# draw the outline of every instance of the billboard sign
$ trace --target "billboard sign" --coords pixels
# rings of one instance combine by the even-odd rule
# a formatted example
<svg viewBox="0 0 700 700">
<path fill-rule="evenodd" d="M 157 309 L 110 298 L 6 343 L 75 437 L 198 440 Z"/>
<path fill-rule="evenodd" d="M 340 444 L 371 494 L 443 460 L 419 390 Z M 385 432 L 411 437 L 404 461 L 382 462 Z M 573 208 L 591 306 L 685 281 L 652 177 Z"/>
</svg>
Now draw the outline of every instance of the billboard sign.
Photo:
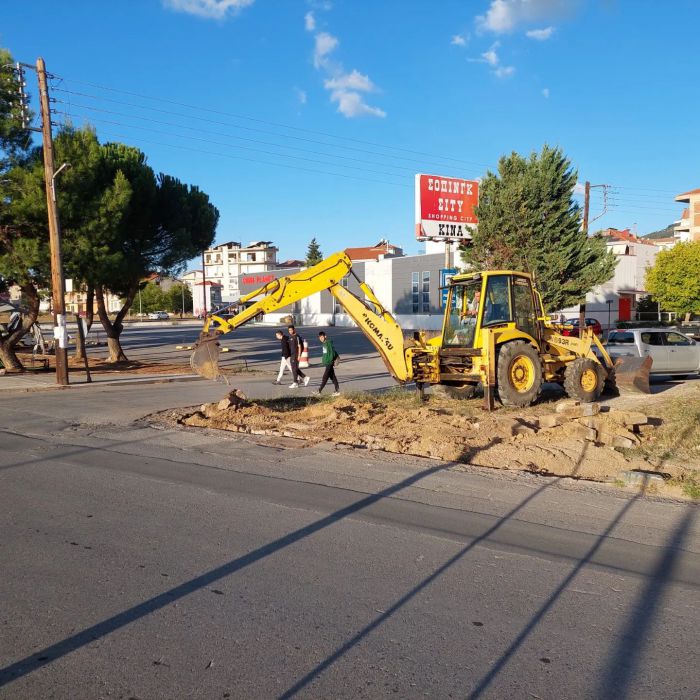
<svg viewBox="0 0 700 700">
<path fill-rule="evenodd" d="M 474 209 L 478 202 L 479 181 L 422 174 L 416 174 L 415 181 L 416 236 L 418 240 L 470 240 L 471 230 L 478 222 Z"/>
</svg>

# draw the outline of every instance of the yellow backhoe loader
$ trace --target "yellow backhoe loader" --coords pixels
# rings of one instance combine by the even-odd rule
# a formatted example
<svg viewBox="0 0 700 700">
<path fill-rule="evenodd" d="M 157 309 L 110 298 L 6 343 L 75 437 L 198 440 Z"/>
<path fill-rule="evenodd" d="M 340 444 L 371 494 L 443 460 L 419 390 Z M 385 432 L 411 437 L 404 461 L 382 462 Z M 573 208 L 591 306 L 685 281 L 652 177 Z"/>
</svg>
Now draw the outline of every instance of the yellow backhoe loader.
<svg viewBox="0 0 700 700">
<path fill-rule="evenodd" d="M 347 275 L 354 275 L 350 259 L 341 251 L 305 270 L 272 281 L 240 299 L 237 304 L 245 308 L 229 319 L 213 315 L 208 317 L 191 357 L 191 367 L 201 376 L 212 379 L 220 377 L 218 338 L 262 314 L 277 311 L 320 290 L 328 290 L 377 349 L 391 375 L 400 383 L 414 382 L 421 393 L 426 385 L 443 385 L 455 396 L 469 397 L 482 384 L 486 407 L 492 409 L 496 398 L 504 405 L 525 406 L 537 400 L 544 382 L 560 383 L 569 396 L 584 401 L 597 401 L 606 383 L 614 389 L 616 370 L 606 350 L 589 327 L 579 337 L 564 336 L 544 312 L 541 297 L 528 273 L 503 270 L 460 274 L 453 277 L 449 285 L 441 335 L 428 340 L 421 331 L 407 337 L 390 312 L 384 308 L 369 286 L 357 278 L 363 299 L 340 284 Z M 648 391 L 648 366 L 625 366 L 624 371 L 633 374 L 637 388 Z"/>
</svg>

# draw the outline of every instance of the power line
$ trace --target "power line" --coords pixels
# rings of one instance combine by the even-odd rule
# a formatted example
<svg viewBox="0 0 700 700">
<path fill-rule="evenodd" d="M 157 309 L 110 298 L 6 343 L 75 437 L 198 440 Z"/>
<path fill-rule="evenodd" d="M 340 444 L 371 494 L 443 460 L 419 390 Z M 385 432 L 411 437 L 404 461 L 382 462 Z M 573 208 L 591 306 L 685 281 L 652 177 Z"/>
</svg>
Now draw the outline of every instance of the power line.
<svg viewBox="0 0 700 700">
<path fill-rule="evenodd" d="M 219 146 L 223 146 L 234 149 L 243 150 L 270 156 L 285 158 L 334 167 L 340 167 L 378 175 L 382 175 L 390 177 L 401 177 L 401 174 L 368 169 L 364 167 L 342 164 L 309 158 L 301 156 L 281 153 L 234 144 L 188 135 L 183 135 L 149 127 L 129 124 L 117 121 L 89 117 L 71 112 L 61 111 L 57 113 L 70 117 L 74 117 L 88 121 L 95 121 L 116 126 L 170 136 L 181 136 L 188 139 Z"/>
<path fill-rule="evenodd" d="M 336 154 L 310 150 L 289 145 L 242 137 L 218 131 L 204 130 L 198 127 L 192 127 L 172 122 L 144 117 L 139 117 L 115 111 L 74 103 L 67 102 L 63 100 L 56 100 L 57 103 L 63 104 L 71 108 L 77 108 L 144 121 L 165 126 L 170 126 L 180 129 L 202 133 L 223 136 L 237 140 L 307 153 L 372 165 L 383 165 L 387 167 L 414 173 L 416 169 L 405 166 L 379 163 L 372 161 Z M 85 115 L 76 115 L 66 112 L 60 112 L 104 123 L 111 123 L 126 127 L 138 129 L 147 129 L 137 124 L 127 124 Z M 399 177 L 399 173 L 389 173 L 383 172 L 383 174 Z M 192 138 L 198 140 L 207 140 L 188 135 L 184 138 Z M 341 165 L 341 167 L 353 167 L 351 166 Z M 172 133 L 159 131 L 159 133 Z M 285 156 L 289 157 L 299 157 L 297 156 Z M 238 147 L 247 148 L 242 146 Z"/>
<path fill-rule="evenodd" d="M 276 162 L 267 161 L 224 153 L 220 151 L 212 151 L 184 146 L 179 144 L 167 143 L 146 138 L 139 135 L 138 139 L 143 142 L 175 149 L 209 155 L 214 155 L 220 157 L 276 167 L 280 167 L 289 169 L 317 174 L 336 176 L 357 181 L 396 186 L 404 188 L 411 188 L 414 186 L 404 183 L 379 180 L 335 172 L 316 169 Z M 116 133 L 108 131 L 103 133 L 114 138 L 121 139 L 131 138 L 123 133 Z M 58 125 L 66 127 L 71 125 L 64 122 Z"/>
<path fill-rule="evenodd" d="M 177 106 L 204 112 L 221 115 L 299 132 L 319 135 L 338 140 L 402 152 L 425 157 L 435 160 L 442 160 L 465 165 L 484 167 L 491 167 L 487 164 L 469 161 L 452 157 L 438 155 L 397 146 L 392 146 L 370 141 L 337 135 L 332 133 L 293 126 L 287 124 L 270 121 L 236 113 L 213 109 L 187 103 L 125 90 L 86 81 L 82 81 L 64 77 L 60 79 L 68 82 L 139 98 Z M 109 99 L 99 96 L 90 96 L 94 99 Z M 143 109 L 156 109 L 145 106 L 140 105 Z M 351 147 L 341 146 L 345 148 Z"/>
</svg>

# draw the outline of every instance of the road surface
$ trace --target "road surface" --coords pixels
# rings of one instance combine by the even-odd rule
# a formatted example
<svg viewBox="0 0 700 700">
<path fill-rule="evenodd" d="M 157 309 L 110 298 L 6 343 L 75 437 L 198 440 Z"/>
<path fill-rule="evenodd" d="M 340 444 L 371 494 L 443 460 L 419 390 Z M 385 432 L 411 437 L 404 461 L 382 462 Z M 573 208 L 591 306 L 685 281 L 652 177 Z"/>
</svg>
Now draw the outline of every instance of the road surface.
<svg viewBox="0 0 700 700">
<path fill-rule="evenodd" d="M 484 470 L 453 472 L 448 464 L 328 448 L 305 448 L 297 442 L 157 428 L 137 419 L 160 407 L 199 403 L 222 393 L 221 384 L 200 382 L 123 388 L 109 387 L 3 396 L 0 406 L 0 550 L 1 576 L 0 698 L 273 698 L 277 697 L 696 698 L 700 565 L 697 506 L 600 491 L 558 480 L 498 474 Z"/>
</svg>

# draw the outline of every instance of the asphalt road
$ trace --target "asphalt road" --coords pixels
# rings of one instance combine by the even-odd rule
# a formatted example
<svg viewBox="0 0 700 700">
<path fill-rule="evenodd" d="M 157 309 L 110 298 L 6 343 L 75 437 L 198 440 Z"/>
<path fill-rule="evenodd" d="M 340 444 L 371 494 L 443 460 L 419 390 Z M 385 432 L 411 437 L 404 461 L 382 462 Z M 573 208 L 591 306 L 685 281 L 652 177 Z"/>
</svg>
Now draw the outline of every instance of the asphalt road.
<svg viewBox="0 0 700 700">
<path fill-rule="evenodd" d="M 700 596 L 700 525 L 697 506 L 659 501 L 531 476 L 505 476 L 485 470 L 457 471 L 449 464 L 320 447 L 309 449 L 292 440 L 253 440 L 235 435 L 158 428 L 137 419 L 160 407 L 199 403 L 223 392 L 220 384 L 199 382 L 123 388 L 107 387 L 17 395 L 0 398 L 0 625 L 0 698 L 272 698 L 277 697 L 696 698 Z"/>
</svg>

